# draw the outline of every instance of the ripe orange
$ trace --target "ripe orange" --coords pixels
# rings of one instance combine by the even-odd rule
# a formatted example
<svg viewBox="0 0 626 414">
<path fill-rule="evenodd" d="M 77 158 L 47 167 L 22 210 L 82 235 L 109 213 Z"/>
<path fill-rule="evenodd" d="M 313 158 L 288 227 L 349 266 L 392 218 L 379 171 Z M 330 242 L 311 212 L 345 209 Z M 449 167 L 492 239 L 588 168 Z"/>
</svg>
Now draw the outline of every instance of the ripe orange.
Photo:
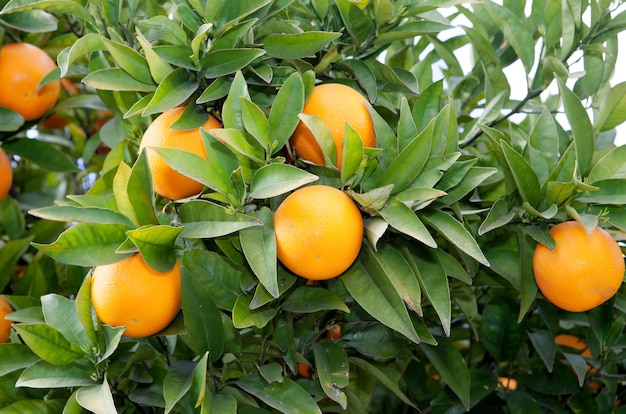
<svg viewBox="0 0 626 414">
<path fill-rule="evenodd" d="M 311 367 L 308 363 L 302 362 L 298 362 L 297 365 L 297 371 L 300 376 L 304 378 L 311 378 Z"/>
<path fill-rule="evenodd" d="M 4 150 L 0 147 L 0 202 L 9 193 L 12 183 L 13 174 L 12 173 L 12 169 L 9 157 Z"/>
<path fill-rule="evenodd" d="M 592 354 L 588 347 L 587 343 L 576 335 L 562 333 L 555 336 L 555 343 L 558 345 L 565 346 L 579 351 L 583 351 L 581 354 L 583 357 L 592 358 Z"/>
<path fill-rule="evenodd" d="M 180 265 L 178 261 L 171 270 L 164 272 L 159 272 L 151 268 L 143 259 L 138 253 L 128 258 L 112 264 L 94 267 L 91 283 L 91 299 L 96 313 L 102 322 L 115 327 L 126 326 L 125 335 L 131 337 L 144 337 L 156 334 L 169 325 L 178 313 L 181 305 L 181 280 Z"/>
<path fill-rule="evenodd" d="M 515 391 L 517 389 L 518 383 L 516 379 L 508 377 L 498 377 L 498 387 L 500 388 L 507 389 L 511 391 Z"/>
<path fill-rule="evenodd" d="M 56 64 L 45 51 L 31 44 L 25 43 L 10 43 L 2 46 L 0 50 L 0 95 L 0 106 L 6 107 L 21 114 L 27 122 L 41 117 L 55 105 L 60 93 L 60 81 L 56 80 L 38 88 L 39 84 L 46 75 L 56 68 Z"/>
<path fill-rule="evenodd" d="M 557 307 L 572 312 L 583 312 L 602 304 L 613 296 L 622 284 L 625 269 L 624 258 L 617 242 L 604 230 L 597 227 L 589 234 L 581 224 L 575 221 L 568 221 L 555 226 L 549 231 L 556 244 L 554 252 L 540 243 L 536 246 L 533 258 L 533 269 L 536 282 L 543 295 Z"/>
<path fill-rule="evenodd" d="M 274 214 L 274 226 L 277 248 L 277 255 L 280 261 L 295 274 L 309 279 L 318 280 L 330 279 L 341 274 L 353 263 L 360 251 L 363 235 L 363 221 L 360 211 L 351 198 L 339 189 L 323 185 L 314 185 L 298 189 L 288 196 L 280 205 Z"/>
<path fill-rule="evenodd" d="M 349 124 L 361 137 L 364 147 L 376 147 L 376 138 L 373 123 L 366 105 L 367 101 L 360 93 L 348 86 L 341 84 L 334 84 L 330 83 L 315 86 L 303 109 L 303 113 L 311 115 L 317 115 L 329 129 L 337 149 L 337 155 L 336 166 L 341 169 L 345 122 Z M 300 121 L 290 139 L 296 156 L 318 165 L 325 165 L 321 148 L 312 133 L 304 123 Z"/>
<path fill-rule="evenodd" d="M 11 331 L 11 327 L 12 321 L 5 319 L 5 316 L 13 312 L 13 310 L 10 305 L 4 298 L 0 297 L 0 343 L 6 343 L 10 337 Z"/>
<path fill-rule="evenodd" d="M 182 114 L 184 107 L 177 107 L 164 112 L 155 119 L 146 130 L 140 144 L 140 152 L 143 148 L 158 147 L 175 148 L 193 153 L 207 159 L 204 145 L 201 137 L 200 128 L 185 130 L 172 129 L 171 126 Z M 201 192 L 204 185 L 172 169 L 163 158 L 153 151 L 148 151 L 147 155 L 152 175 L 154 186 L 154 191 L 164 197 L 175 200 L 192 196 Z M 217 119 L 207 114 L 207 120 L 201 127 L 207 130 L 222 127 Z"/>
<path fill-rule="evenodd" d="M 329 340 L 338 340 L 341 336 L 341 327 L 339 324 L 335 324 L 329 328 L 326 332 L 325 334 L 325 338 Z"/>
</svg>

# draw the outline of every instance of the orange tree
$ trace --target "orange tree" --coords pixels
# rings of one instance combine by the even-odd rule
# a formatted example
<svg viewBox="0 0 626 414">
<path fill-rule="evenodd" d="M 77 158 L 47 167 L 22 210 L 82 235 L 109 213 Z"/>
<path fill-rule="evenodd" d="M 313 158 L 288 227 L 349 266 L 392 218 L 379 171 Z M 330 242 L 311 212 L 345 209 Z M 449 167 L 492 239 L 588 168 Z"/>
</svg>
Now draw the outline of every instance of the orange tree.
<svg viewBox="0 0 626 414">
<path fill-rule="evenodd" d="M 39 87 L 62 79 L 59 100 L 40 118 L 27 120 L 8 106 L 0 108 L 0 144 L 11 160 L 12 186 L 0 204 L 0 289 L 12 328 L 8 342 L 0 345 L 0 413 L 119 413 L 521 412 L 592 413 L 621 412 L 626 370 L 623 360 L 626 299 L 621 290 L 583 313 L 559 309 L 540 293 L 533 275 L 533 254 L 536 246 L 559 249 L 548 230 L 564 221 L 578 221 L 589 233 L 600 226 L 615 240 L 623 240 L 626 229 L 626 147 L 615 146 L 616 127 L 626 120 L 626 83 L 612 84 L 618 53 L 618 34 L 626 28 L 626 15 L 621 1 L 542 0 L 490 2 L 379 0 L 170 0 L 0 0 L 0 45 L 26 41 L 50 54 L 58 66 L 38 82 Z M 363 239 L 356 259 L 338 276 L 319 281 L 299 277 L 278 260 L 273 215 L 288 195 L 310 184 L 339 188 L 358 208 L 363 220 Z M 160 274 L 180 271 L 180 311 L 163 331 L 148 335 L 125 335 L 125 326 L 109 326 L 98 317 L 91 300 L 115 307 L 92 279 L 130 258 L 143 261 L 123 272 L 130 288 Z M 333 83 L 347 85 L 363 96 L 377 145 L 364 145 L 362 132 L 346 121 L 338 141 L 321 115 L 303 110 L 315 85 Z M 171 129 L 199 130 L 205 154 L 191 153 L 176 147 L 140 147 L 143 134 L 159 115 L 176 107 L 184 108 Z M 176 201 L 155 194 L 150 158 L 157 156 L 176 172 L 202 184 L 198 193 Z M 311 163 L 297 157 L 290 140 L 295 129 L 307 127 L 325 162 Z M 161 312 L 159 298 L 172 295 L 142 293 L 122 305 Z M 584 353 L 554 340 L 560 334 L 576 335 L 588 345 Z M 297 236 L 318 241 L 316 222 Z M 339 230 L 335 224 L 329 237 L 342 239 L 352 225 Z M 356 111 L 347 101 L 330 112 Z M 202 128 L 210 114 L 221 124 Z M 515 66 L 524 74 L 513 80 L 508 70 Z M 44 127 L 50 115 L 66 121 Z M 569 261 L 586 260 L 573 251 Z"/>
</svg>

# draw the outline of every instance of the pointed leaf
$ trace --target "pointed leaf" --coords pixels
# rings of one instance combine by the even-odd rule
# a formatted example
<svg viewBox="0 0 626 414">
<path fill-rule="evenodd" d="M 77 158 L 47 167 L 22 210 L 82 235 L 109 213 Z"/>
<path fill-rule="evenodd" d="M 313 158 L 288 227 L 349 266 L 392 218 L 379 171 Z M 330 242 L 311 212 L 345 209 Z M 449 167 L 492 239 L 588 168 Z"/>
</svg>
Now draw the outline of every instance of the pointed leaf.
<svg viewBox="0 0 626 414">
<path fill-rule="evenodd" d="M 249 196 L 256 199 L 265 199 L 270 198 L 287 193 L 306 184 L 316 181 L 319 177 L 301 169 L 287 164 L 267 164 L 256 171 L 253 176 L 250 185 L 250 191 Z"/>
<path fill-rule="evenodd" d="M 282 59 L 297 59 L 307 57 L 312 55 L 319 51 L 329 43 L 338 38 L 342 34 L 334 32 L 308 31 L 303 33 L 291 34 L 271 34 L 264 39 L 264 48 L 269 55 Z"/>
<path fill-rule="evenodd" d="M 101 384 L 83 387 L 77 390 L 76 397 L 77 402 L 84 408 L 94 413 L 112 413 L 117 412 L 111 390 L 105 378 L 105 382 Z"/>
<path fill-rule="evenodd" d="M 68 340 L 75 345 L 82 348 L 87 349 L 93 345 L 79 319 L 75 302 L 62 296 L 55 294 L 48 294 L 41 297 L 42 309 L 46 323 L 57 330 Z"/>
<path fill-rule="evenodd" d="M 348 386 L 349 380 L 349 363 L 347 353 L 341 345 L 335 342 L 330 341 L 328 342 L 314 343 L 313 347 L 316 369 L 321 387 L 329 398 L 338 403 L 343 409 L 347 409 L 347 398 L 345 394 L 342 390 Z"/>
<path fill-rule="evenodd" d="M 75 363 L 62 365 L 53 365 L 43 360 L 35 363 L 24 370 L 15 384 L 16 387 L 45 388 L 55 388 L 78 387 L 94 385 L 92 377 L 94 373 L 92 369 L 88 369 Z"/>
<path fill-rule="evenodd" d="M 240 240 L 242 249 L 247 260 L 255 275 L 271 295 L 276 298 L 279 296 L 278 283 L 276 251 L 276 241 L 274 233 L 273 215 L 270 209 L 264 207 L 258 213 L 258 219 L 263 223 L 262 226 L 252 227 L 247 228 L 240 231 Z"/>
<path fill-rule="evenodd" d="M 289 139 L 296 127 L 299 121 L 298 114 L 301 113 L 304 105 L 304 86 L 302 78 L 299 73 L 296 72 L 287 79 L 282 85 L 273 101 L 269 116 L 269 129 L 270 137 L 275 141 L 272 145 L 272 152 L 282 148 Z"/>
<path fill-rule="evenodd" d="M 59 331 L 52 327 L 43 323 L 37 323 L 33 324 L 15 324 L 13 328 L 17 331 L 21 338 L 32 351 L 45 361 L 55 365 L 65 365 L 84 357 L 84 355 L 78 346 L 68 341 Z"/>
<path fill-rule="evenodd" d="M 347 313 L 351 312 L 344 301 L 336 294 L 324 288 L 308 286 L 300 286 L 290 293 L 281 305 L 283 309 L 295 313 L 311 313 L 326 310 L 339 310 Z"/>
<path fill-rule="evenodd" d="M 418 216 L 407 206 L 394 198 L 391 198 L 385 207 L 379 211 L 380 215 L 390 226 L 399 231 L 412 237 L 430 247 L 436 248 L 438 246 Z"/>
<path fill-rule="evenodd" d="M 501 141 L 500 144 L 507 163 L 517 187 L 519 193 L 523 200 L 526 201 L 533 206 L 537 206 L 541 200 L 541 194 L 539 181 L 531 165 L 505 141 Z"/>
<path fill-rule="evenodd" d="M 168 74 L 159 84 L 155 91 L 153 96 L 142 112 L 144 116 L 159 114 L 167 110 L 178 106 L 186 102 L 194 93 L 198 88 L 199 84 L 190 80 L 188 72 L 181 68 L 177 68 Z"/>
<path fill-rule="evenodd" d="M 208 78 L 215 78 L 234 73 L 246 67 L 256 59 L 266 53 L 264 49 L 244 48 L 237 49 L 225 49 L 213 51 L 208 53 L 203 60 L 203 67 L 208 68 L 203 75 Z"/>
<path fill-rule="evenodd" d="M 10 373 L 27 367 L 40 360 L 40 358 L 29 349 L 26 345 L 19 343 L 5 343 L 0 345 L 0 376 L 4 376 Z"/>
<path fill-rule="evenodd" d="M 164 272 L 169 270 L 175 265 L 176 259 L 175 247 L 177 242 L 177 238 L 183 230 L 183 228 L 164 225 L 150 225 L 126 232 L 128 237 L 139 250 L 143 258 L 149 266 L 160 272 Z"/>
</svg>

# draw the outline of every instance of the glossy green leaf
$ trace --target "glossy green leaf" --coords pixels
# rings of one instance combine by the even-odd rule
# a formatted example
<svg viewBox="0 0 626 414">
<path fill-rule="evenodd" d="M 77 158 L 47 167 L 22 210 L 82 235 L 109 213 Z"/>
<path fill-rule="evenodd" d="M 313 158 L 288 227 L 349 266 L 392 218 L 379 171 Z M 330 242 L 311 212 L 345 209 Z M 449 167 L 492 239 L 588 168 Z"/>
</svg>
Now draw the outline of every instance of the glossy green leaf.
<svg viewBox="0 0 626 414">
<path fill-rule="evenodd" d="M 437 256 L 434 252 L 422 249 L 418 249 L 409 247 L 405 257 L 410 263 L 414 273 L 420 284 L 423 293 L 435 310 L 441 322 L 444 332 L 448 337 L 450 334 L 450 329 L 452 313 L 451 307 L 450 288 L 445 270 L 439 261 Z"/>
<path fill-rule="evenodd" d="M 437 244 L 419 217 L 409 208 L 395 198 L 391 198 L 385 207 L 379 211 L 381 216 L 390 226 L 399 231 L 412 237 L 430 247 L 437 248 Z"/>
<path fill-rule="evenodd" d="M 319 177 L 301 169 L 287 164 L 269 164 L 262 167 L 255 172 L 250 183 L 250 191 L 249 196 L 256 199 L 265 199 L 270 198 L 287 193 L 309 183 L 316 181 Z"/>
<path fill-rule="evenodd" d="M 262 223 L 258 219 L 250 215 L 245 215 L 222 206 L 208 201 L 198 200 L 191 200 L 181 206 L 179 211 L 181 223 L 185 226 L 180 237 L 191 238 L 212 238 L 227 235 L 248 227 L 254 226 L 258 226 Z"/>
<path fill-rule="evenodd" d="M 83 78 L 83 82 L 89 86 L 100 90 L 123 91 L 152 92 L 156 90 L 156 86 L 153 84 L 144 83 L 137 80 L 128 74 L 121 68 L 103 68 L 90 73 Z"/>
<path fill-rule="evenodd" d="M 18 130 L 25 123 L 24 119 L 21 115 L 14 111 L 8 108 L 0 107 L 0 132 L 13 132 Z"/>
<path fill-rule="evenodd" d="M 610 179 L 626 178 L 626 146 L 621 145 L 612 149 L 598 160 L 593 166 L 587 178 L 590 184 L 594 184 L 599 181 Z"/>
<path fill-rule="evenodd" d="M 75 302 L 62 296 L 55 294 L 48 294 L 41 297 L 42 309 L 46 324 L 59 331 L 63 337 L 78 347 L 86 349 L 93 345 L 78 316 L 77 310 Z"/>
<path fill-rule="evenodd" d="M 12 372 L 23 369 L 40 360 L 40 358 L 29 349 L 26 345 L 19 343 L 6 343 L 4 344 L 0 344 L 0 376 L 4 376 Z"/>
<path fill-rule="evenodd" d="M 505 141 L 501 141 L 500 143 L 504 157 L 508 167 L 522 200 L 526 201 L 533 206 L 537 206 L 541 200 L 541 195 L 539 180 L 532 167 L 526 160 Z"/>
<path fill-rule="evenodd" d="M 5 5 L 0 14 L 13 13 L 28 10 L 44 10 L 62 15 L 70 15 L 88 22 L 92 22 L 92 16 L 82 4 L 69 0 L 38 0 L 34 1 L 30 0 L 12 0 L 3 4 Z"/>
<path fill-rule="evenodd" d="M 92 343 L 98 343 L 98 339 L 93 316 L 91 302 L 91 275 L 88 275 L 84 280 L 75 298 L 76 316 L 83 328 L 86 334 Z"/>
<path fill-rule="evenodd" d="M 420 20 L 418 21 L 413 21 L 403 24 L 377 36 L 374 44 L 378 46 L 383 45 L 397 41 L 412 38 L 426 34 L 436 34 L 450 28 L 450 25 L 440 22 L 428 20 Z"/>
<path fill-rule="evenodd" d="M 129 239 L 139 250 L 143 258 L 150 267 L 160 272 L 164 272 L 169 270 L 174 266 L 177 259 L 175 249 L 178 237 L 183 230 L 183 227 L 176 227 L 165 225 L 149 225 L 134 230 L 130 230 L 126 233 Z"/>
<path fill-rule="evenodd" d="M 105 50 L 106 48 L 103 38 L 100 34 L 94 33 L 86 33 L 75 41 L 71 46 L 61 52 L 57 58 L 57 60 L 60 70 L 60 76 L 65 77 L 69 70 L 72 63 L 92 52 L 100 50 Z"/>
<path fill-rule="evenodd" d="M 584 177 L 589 171 L 595 149 L 595 134 L 590 120 L 584 107 L 577 96 L 561 81 L 557 80 L 559 86 L 559 90 L 562 96 L 565 113 L 570 124 L 576 156 L 580 172 Z"/>
<path fill-rule="evenodd" d="M 345 183 L 355 174 L 356 174 L 365 167 L 363 160 L 364 155 L 363 146 L 363 142 L 358 133 L 347 123 L 345 123 L 342 156 L 341 181 Z"/>
<path fill-rule="evenodd" d="M 295 382 L 289 378 L 285 377 L 282 382 L 269 384 L 259 373 L 251 373 L 237 380 L 236 385 L 249 394 L 259 399 L 268 405 L 285 414 L 322 414 L 317 404 L 308 392 Z"/>
<path fill-rule="evenodd" d="M 251 309 L 251 297 L 241 294 L 237 299 L 232 310 L 234 326 L 239 329 L 249 328 L 253 326 L 260 328 L 264 327 L 277 315 L 277 310 L 268 305 L 261 308 Z"/>
<path fill-rule="evenodd" d="M 0 248 L 0 287 L 3 291 L 9 282 L 15 266 L 28 249 L 32 241 L 31 237 L 9 241 Z"/>
<path fill-rule="evenodd" d="M 352 41 L 355 45 L 359 45 L 365 40 L 369 33 L 372 26 L 370 18 L 360 9 L 348 0 L 334 0 L 337 6 L 339 11 L 345 28 L 350 36 Z"/>
<path fill-rule="evenodd" d="M 167 110 L 178 106 L 186 102 L 197 90 L 199 85 L 198 82 L 191 81 L 188 72 L 181 68 L 177 68 L 168 74 L 159 84 L 154 92 L 153 96 L 142 112 L 144 116 L 159 114 Z"/>
<path fill-rule="evenodd" d="M 95 413 L 115 412 L 116 408 L 111 389 L 106 381 L 103 383 L 98 385 L 94 385 L 83 387 L 77 390 L 76 397 L 77 402 L 84 408 Z"/>
<path fill-rule="evenodd" d="M 282 85 L 275 97 L 269 115 L 269 134 L 272 140 L 272 152 L 282 148 L 289 139 L 296 127 L 299 121 L 298 114 L 301 113 L 304 105 L 304 86 L 302 76 L 298 73 L 293 73 Z"/>
<path fill-rule="evenodd" d="M 593 184 L 599 188 L 597 191 L 591 191 L 582 193 L 577 199 L 578 201 L 586 203 L 608 204 L 621 205 L 626 204 L 626 178 L 621 178 L 619 179 L 610 179 L 598 181 Z"/>
<path fill-rule="evenodd" d="M 596 130 L 601 132 L 612 129 L 626 121 L 626 82 L 622 82 L 612 87 L 600 105 L 599 110 L 598 117 L 595 123 Z"/>
<path fill-rule="evenodd" d="M 257 217 L 263 224 L 260 226 L 250 227 L 239 231 L 242 250 L 252 270 L 261 283 L 274 298 L 279 297 L 277 268 L 276 247 L 276 241 L 274 233 L 273 212 L 267 208 L 262 208 L 258 213 Z"/>
<path fill-rule="evenodd" d="M 70 172 L 78 170 L 76 164 L 63 152 L 56 146 L 44 141 L 37 139 L 19 138 L 3 142 L 2 147 L 5 151 L 33 161 L 36 164 L 48 170 L 62 172 Z"/>
<path fill-rule="evenodd" d="M 62 263 L 88 267 L 113 263 L 121 260 L 130 256 L 129 254 L 117 254 L 117 248 L 127 239 L 126 232 L 130 229 L 126 226 L 117 224 L 99 224 L 83 223 L 71 227 L 62 233 L 56 241 L 50 244 L 33 243 L 33 245 L 54 259 Z"/>
<path fill-rule="evenodd" d="M 319 287 L 305 286 L 300 286 L 288 295 L 282 303 L 281 307 L 289 312 L 300 313 L 311 313 L 326 310 L 339 310 L 347 313 L 351 312 L 344 301 L 336 294 L 331 291 Z"/>
<path fill-rule="evenodd" d="M 419 315 L 422 315 L 422 306 L 421 308 L 422 292 L 418 277 L 414 270 L 411 266 L 398 250 L 388 243 L 382 245 L 377 249 L 377 253 L 380 263 L 389 279 L 406 304 L 415 312 Z"/>
<path fill-rule="evenodd" d="M 116 211 L 97 207 L 80 207 L 68 205 L 57 205 L 30 210 L 29 214 L 43 219 L 67 222 L 82 222 L 106 224 L 120 224 L 131 228 L 134 224 L 125 216 Z"/>
<path fill-rule="evenodd" d="M 182 260 L 182 268 L 189 277 L 194 280 L 194 284 L 202 286 L 202 292 L 206 291 L 210 296 L 211 300 L 219 307 L 226 310 L 232 310 L 238 297 L 241 292 L 240 282 L 242 269 L 236 266 L 223 256 L 211 251 L 199 250 L 190 250 L 185 253 Z M 204 329 L 209 328 L 206 324 Z"/>
<path fill-rule="evenodd" d="M 339 404 L 343 409 L 347 409 L 347 398 L 342 389 L 347 387 L 349 382 L 349 363 L 347 354 L 341 345 L 335 342 L 319 342 L 313 344 L 313 348 L 315 360 L 315 364 L 320 384 L 326 395 L 331 399 Z"/>
<path fill-rule="evenodd" d="M 51 364 L 58 365 L 66 365 L 85 356 L 78 346 L 70 342 L 56 329 L 48 325 L 41 323 L 34 324 L 17 324 L 13 327 L 18 333 L 26 345 L 38 356 L 43 360 Z"/>
<path fill-rule="evenodd" d="M 408 406 L 415 407 L 413 403 L 409 399 L 402 391 L 398 385 L 382 370 L 375 365 L 363 359 L 355 357 L 349 357 L 349 363 L 356 366 L 369 374 L 394 394 Z"/>
<path fill-rule="evenodd" d="M 172 66 L 161 58 L 153 49 L 149 41 L 137 27 L 136 33 L 138 41 L 145 57 L 150 73 L 152 79 L 159 85 L 164 80 L 166 76 L 174 70 Z"/>
<path fill-rule="evenodd" d="M 402 298 L 390 280 L 376 255 L 368 246 L 364 244 L 357 260 L 341 277 L 341 281 L 355 301 L 366 311 L 380 322 L 402 334 L 415 343 L 419 344 L 420 340 L 411 321 Z"/>
<path fill-rule="evenodd" d="M 192 341 L 194 351 L 198 354 L 209 352 L 212 361 L 218 360 L 223 352 L 225 338 L 220 313 L 214 300 L 215 292 L 210 292 L 211 287 L 219 283 L 219 279 L 213 274 L 200 274 L 197 270 L 197 261 L 190 262 L 193 258 L 186 255 L 183 263 L 182 274 L 182 305 L 185 324 Z M 234 294 L 225 287 L 219 288 L 234 296 Z"/>
<path fill-rule="evenodd" d="M 23 32 L 32 33 L 45 33 L 57 30 L 58 22 L 54 15 L 42 10 L 24 10 L 24 11 L 6 14 L 2 17 L 3 24 L 9 27 Z"/>
<path fill-rule="evenodd" d="M 533 346 L 538 353 L 545 365 L 548 372 L 552 371 L 554 365 L 556 353 L 556 346 L 554 336 L 549 331 L 537 330 L 538 331 L 529 332 L 528 336 Z"/>
<path fill-rule="evenodd" d="M 213 137 L 231 149 L 234 153 L 242 155 L 260 164 L 263 163 L 264 155 L 264 151 L 262 147 L 257 144 L 259 143 L 249 141 L 239 129 L 226 128 L 222 129 L 213 129 L 209 132 Z"/>
<path fill-rule="evenodd" d="M 282 59 L 297 59 L 307 57 L 316 53 L 322 49 L 328 44 L 339 37 L 341 33 L 332 32 L 310 31 L 294 34 L 271 34 L 264 39 L 264 48 L 270 56 Z"/>
<path fill-rule="evenodd" d="M 127 45 L 103 38 L 103 41 L 105 46 L 118 66 L 134 78 L 142 83 L 149 84 L 153 83 L 153 81 L 149 67 L 144 57 L 134 49 Z"/>
<path fill-rule="evenodd" d="M 262 109 L 260 108 L 247 97 L 241 97 L 242 117 L 242 121 L 246 130 L 266 152 L 269 152 L 270 146 L 270 142 L 269 123 Z"/>
<path fill-rule="evenodd" d="M 325 164 L 328 167 L 337 165 L 337 152 L 335 143 L 329 130 L 319 116 L 302 113 L 298 116 L 304 124 L 312 133 L 320 147 L 321 148 Z"/>
<path fill-rule="evenodd" d="M 49 399 L 45 400 L 29 399 L 23 399 L 12 403 L 2 408 L 3 414 L 19 414 L 26 413 L 49 414 L 54 414 L 59 413 L 61 409 L 63 409 L 63 399 Z"/>
<path fill-rule="evenodd" d="M 491 303 L 483 310 L 483 322 L 481 326 L 481 332 L 486 350 L 498 361 L 504 361 L 514 357 L 522 343 L 524 336 L 524 326 L 518 323 L 513 307 L 509 304 Z"/>
<path fill-rule="evenodd" d="M 485 266 L 490 266 L 488 262 L 475 239 L 467 229 L 458 221 L 450 215 L 438 210 L 431 210 L 422 214 L 424 218 L 430 226 L 434 228 L 441 235 L 454 245 L 466 253 Z"/>
<path fill-rule="evenodd" d="M 127 191 L 128 199 L 132 206 L 134 213 L 139 225 L 144 225 L 157 224 L 156 210 L 153 192 L 153 184 L 147 157 L 146 151 L 142 151 L 139 155 L 133 166 L 127 182 Z"/>
<path fill-rule="evenodd" d="M 420 349 L 434 366 L 437 372 L 445 382 L 460 400 L 467 411 L 470 405 L 470 372 L 461 354 L 451 341 L 442 337 L 437 337 L 438 342 L 437 346 L 433 346 L 425 344 L 420 344 Z"/>
<path fill-rule="evenodd" d="M 208 78 L 216 78 L 237 72 L 253 62 L 256 59 L 266 53 L 264 49 L 244 48 L 237 49 L 225 49 L 213 51 L 208 53 L 203 60 L 203 66 L 207 68 L 203 75 Z"/>
</svg>

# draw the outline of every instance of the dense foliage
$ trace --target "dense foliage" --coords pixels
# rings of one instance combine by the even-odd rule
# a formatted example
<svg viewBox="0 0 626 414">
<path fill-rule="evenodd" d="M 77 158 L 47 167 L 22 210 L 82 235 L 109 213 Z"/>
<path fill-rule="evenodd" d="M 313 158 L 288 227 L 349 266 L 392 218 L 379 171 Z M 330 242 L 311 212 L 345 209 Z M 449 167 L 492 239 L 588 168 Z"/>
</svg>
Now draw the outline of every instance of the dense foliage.
<svg viewBox="0 0 626 414">
<path fill-rule="evenodd" d="M 626 235 L 626 147 L 615 146 L 615 127 L 626 120 L 626 83 L 612 85 L 618 49 L 618 34 L 626 28 L 626 14 L 621 1 L 591 0 L 476 1 L 342 0 L 0 0 L 0 44 L 24 40 L 44 48 L 59 65 L 46 81 L 64 78 L 62 97 L 51 112 L 68 122 L 60 128 L 46 127 L 44 119 L 26 123 L 17 113 L 0 107 L 0 144 L 15 163 L 12 193 L 0 203 L 0 290 L 16 311 L 9 317 L 16 322 L 10 342 L 0 347 L 0 413 L 158 412 L 205 413 L 431 412 L 602 413 L 623 411 L 626 298 L 621 291 L 607 303 L 584 314 L 561 311 L 540 296 L 532 274 L 532 253 L 537 242 L 552 246 L 548 226 L 573 218 L 591 228 L 599 224 L 619 240 Z M 272 224 L 272 213 L 289 192 L 313 181 L 345 189 L 365 216 L 366 238 L 357 261 L 339 278 L 308 284 L 277 263 Z M 91 267 L 124 259 L 138 250 L 154 269 L 170 269 L 179 258 L 183 274 L 181 314 L 161 335 L 142 339 L 123 337 L 123 329 L 103 325 L 94 317 L 89 298 Z M 338 81 L 359 90 L 370 102 L 378 142 L 377 149 L 363 148 L 355 132 L 347 129 L 341 170 L 295 161 L 288 140 L 300 119 L 314 131 L 329 161 L 335 149 L 319 119 L 300 115 L 313 84 Z M 175 202 L 154 196 L 145 152 L 137 153 L 142 133 L 159 113 L 186 104 L 180 128 L 197 126 L 207 111 L 222 121 L 224 127 L 202 132 L 210 162 L 178 150 L 158 150 L 171 166 L 207 186 L 202 196 Z M 576 334 L 589 344 L 592 357 L 554 343 L 558 333 Z M 500 384 L 501 377 L 516 379 L 516 390 Z M 515 67 L 522 69 L 525 77 L 506 76 Z M 340 336 L 326 334 L 339 324 Z M 511 96 L 522 88 L 524 98 Z"/>
</svg>

